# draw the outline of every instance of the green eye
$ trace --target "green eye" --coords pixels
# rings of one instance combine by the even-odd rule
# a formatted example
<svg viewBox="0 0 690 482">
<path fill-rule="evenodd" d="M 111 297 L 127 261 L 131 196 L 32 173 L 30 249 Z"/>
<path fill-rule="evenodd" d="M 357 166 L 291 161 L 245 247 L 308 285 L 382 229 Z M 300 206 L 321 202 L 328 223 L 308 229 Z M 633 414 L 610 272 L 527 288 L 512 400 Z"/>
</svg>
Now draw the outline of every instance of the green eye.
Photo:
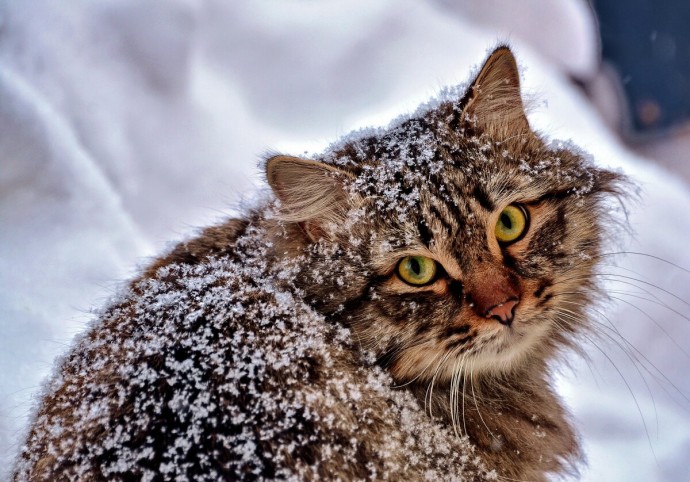
<svg viewBox="0 0 690 482">
<path fill-rule="evenodd" d="M 520 205 L 513 204 L 506 207 L 501 213 L 495 227 L 495 236 L 500 243 L 511 243 L 520 239 L 527 229 L 528 219 L 526 210 Z"/>
<path fill-rule="evenodd" d="M 433 281 L 437 272 L 437 264 L 433 259 L 422 256 L 409 256 L 402 259 L 399 264 L 397 269 L 398 275 L 403 281 L 411 285 L 418 286 L 425 285 Z"/>
</svg>

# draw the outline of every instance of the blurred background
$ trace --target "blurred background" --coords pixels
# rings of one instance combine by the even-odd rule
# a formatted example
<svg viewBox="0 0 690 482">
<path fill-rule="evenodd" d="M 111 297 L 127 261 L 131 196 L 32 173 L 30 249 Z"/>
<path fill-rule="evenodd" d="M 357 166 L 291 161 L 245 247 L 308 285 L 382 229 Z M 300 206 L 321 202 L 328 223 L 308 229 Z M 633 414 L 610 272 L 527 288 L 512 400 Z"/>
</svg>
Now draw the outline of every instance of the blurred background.
<svg viewBox="0 0 690 482">
<path fill-rule="evenodd" d="M 198 228 L 238 212 L 267 194 L 258 161 L 269 151 L 300 155 L 318 152 L 353 128 L 384 124 L 417 106 L 445 86 L 466 82 L 497 42 L 511 43 L 523 72 L 523 93 L 533 106 L 529 122 L 547 137 L 576 143 L 603 165 L 626 172 L 640 188 L 627 205 L 627 227 L 611 244 L 611 253 L 628 252 L 605 259 L 602 279 L 613 299 L 595 313 L 598 337 L 581 340 L 588 357 L 574 356 L 557 365 L 557 383 L 582 436 L 589 463 L 580 477 L 587 481 L 690 481 L 690 316 L 690 254 L 686 249 L 690 210 L 690 87 L 690 6 L 682 1 L 488 0 L 365 0 L 224 2 L 220 0 L 62 0 L 0 0 L 0 479 L 7 478 L 46 375 L 110 296 L 150 258 Z"/>
<path fill-rule="evenodd" d="M 690 28 L 690 3 L 676 0 L 664 0 L 657 2 L 645 0 L 613 1 L 593 0 L 592 4 L 598 25 L 601 63 L 594 75 L 580 79 L 584 88 L 609 124 L 631 147 L 650 158 L 654 159 L 690 180 Z"/>
</svg>

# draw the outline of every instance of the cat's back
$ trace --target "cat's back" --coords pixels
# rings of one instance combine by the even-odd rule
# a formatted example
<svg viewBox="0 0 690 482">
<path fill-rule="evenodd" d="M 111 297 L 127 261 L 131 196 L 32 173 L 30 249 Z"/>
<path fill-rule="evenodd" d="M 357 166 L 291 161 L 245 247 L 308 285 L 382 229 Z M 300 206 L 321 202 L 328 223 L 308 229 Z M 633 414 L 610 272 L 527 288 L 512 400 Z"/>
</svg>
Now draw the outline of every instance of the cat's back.
<svg viewBox="0 0 690 482">
<path fill-rule="evenodd" d="M 299 294 L 275 281 L 282 273 L 289 277 L 290 265 L 276 267 L 270 263 L 271 244 L 259 222 L 233 220 L 175 248 L 170 254 L 156 261 L 119 301 L 112 305 L 65 359 L 49 386 L 15 473 L 15 480 L 321 480 L 412 480 L 430 477 L 445 481 L 443 474 L 454 473 L 453 480 L 483 479 L 481 467 L 467 444 L 428 419 L 408 392 L 390 389 L 391 379 L 357 353 L 347 330 L 328 323 L 301 300 Z"/>
</svg>

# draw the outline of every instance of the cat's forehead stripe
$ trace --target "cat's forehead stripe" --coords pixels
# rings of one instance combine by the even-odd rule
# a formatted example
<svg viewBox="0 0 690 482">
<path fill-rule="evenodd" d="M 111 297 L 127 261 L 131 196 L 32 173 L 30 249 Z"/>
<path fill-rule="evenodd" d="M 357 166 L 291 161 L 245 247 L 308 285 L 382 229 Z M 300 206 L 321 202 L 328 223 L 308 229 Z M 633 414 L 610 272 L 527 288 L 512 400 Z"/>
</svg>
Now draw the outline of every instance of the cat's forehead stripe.
<svg viewBox="0 0 690 482">
<path fill-rule="evenodd" d="M 417 225 L 420 237 L 420 239 L 424 245 L 429 249 L 431 245 L 433 240 L 433 233 L 431 229 L 429 229 L 428 225 L 426 220 L 420 220 Z"/>
<path fill-rule="evenodd" d="M 481 185 L 478 184 L 474 186 L 472 193 L 473 198 L 477 200 L 481 207 L 488 211 L 495 211 L 495 205 L 493 201 L 488 193 Z"/>
<path fill-rule="evenodd" d="M 451 206 L 441 198 L 437 196 L 433 196 L 430 201 L 427 216 L 438 221 L 444 228 L 448 236 L 452 238 L 456 235 L 458 223 L 460 218 L 458 209 L 454 206 Z"/>
</svg>

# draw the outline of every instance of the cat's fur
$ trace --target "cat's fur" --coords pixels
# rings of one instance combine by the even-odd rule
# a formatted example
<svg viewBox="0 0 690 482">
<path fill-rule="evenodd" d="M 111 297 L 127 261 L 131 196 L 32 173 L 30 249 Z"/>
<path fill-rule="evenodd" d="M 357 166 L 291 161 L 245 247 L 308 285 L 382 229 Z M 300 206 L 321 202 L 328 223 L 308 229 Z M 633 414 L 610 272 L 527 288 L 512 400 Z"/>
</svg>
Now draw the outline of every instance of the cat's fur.
<svg viewBox="0 0 690 482">
<path fill-rule="evenodd" d="M 490 56 L 465 95 L 439 101 L 381 131 L 363 131 L 344 140 L 313 161 L 274 155 L 266 164 L 267 178 L 277 199 L 240 218 L 206 230 L 153 263 L 101 317 L 64 360 L 46 392 L 15 471 L 14 480 L 546 480 L 546 474 L 574 471 L 580 456 L 577 438 L 551 383 L 548 364 L 587 324 L 593 277 L 607 221 L 606 206 L 621 177 L 594 166 L 571 148 L 544 143 L 529 127 L 520 97 L 517 67 L 509 49 L 500 46 Z M 395 273 L 398 261 L 409 254 L 432 257 L 444 268 L 438 280 L 426 287 L 407 286 Z M 531 215 L 525 238 L 508 246 L 499 245 L 493 231 L 500 211 L 510 203 L 523 203 Z M 509 300 L 516 303 L 513 323 L 499 323 L 491 310 Z"/>
</svg>

